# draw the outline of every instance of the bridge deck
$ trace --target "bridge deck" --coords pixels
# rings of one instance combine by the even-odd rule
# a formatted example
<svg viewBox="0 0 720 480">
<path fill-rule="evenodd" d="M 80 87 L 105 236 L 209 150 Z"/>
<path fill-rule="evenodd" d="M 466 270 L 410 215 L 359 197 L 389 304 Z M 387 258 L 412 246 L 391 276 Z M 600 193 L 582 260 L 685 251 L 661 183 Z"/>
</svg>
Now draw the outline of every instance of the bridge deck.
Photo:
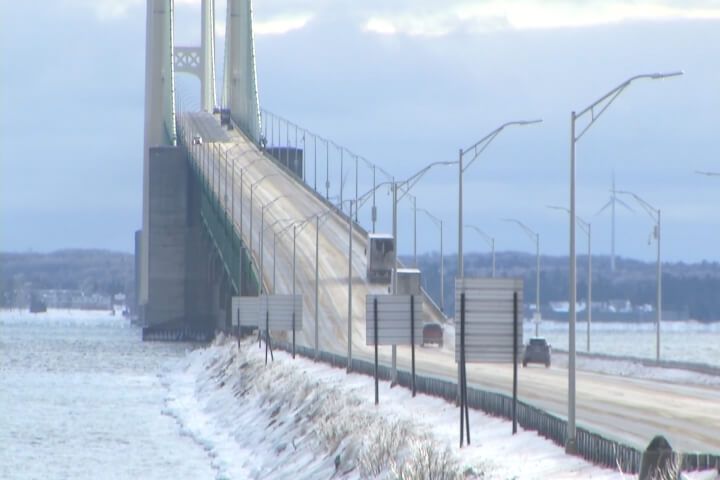
<svg viewBox="0 0 720 480">
<path fill-rule="evenodd" d="M 604 435 L 623 440 L 642 448 L 657 434 L 665 434 L 675 448 L 685 451 L 720 451 L 720 393 L 717 389 L 679 385 L 667 385 L 660 382 L 581 372 L 577 372 L 577 423 Z M 234 222 L 240 228 L 240 170 L 254 161 L 245 174 L 246 186 L 243 190 L 243 235 L 246 246 L 251 244 L 256 264 L 260 264 L 260 206 L 283 194 L 291 197 L 278 200 L 266 213 L 265 226 L 281 218 L 304 218 L 328 208 L 325 203 L 260 152 L 237 131 L 231 131 L 218 144 L 219 151 L 228 151 L 229 165 L 225 165 L 225 154 L 211 156 L 211 168 L 219 179 L 214 188 L 230 212 L 230 198 L 234 196 Z M 320 296 L 319 316 L 321 349 L 342 354 L 347 352 L 347 317 L 348 229 L 346 220 L 337 213 L 331 213 L 320 227 Z M 554 367 L 548 368 L 522 368 L 519 373 L 519 394 L 521 399 L 562 417 L 567 413 L 567 369 Z M 299 344 L 314 346 L 315 223 L 311 221 L 297 237 L 297 292 L 303 294 L 304 314 L 303 329 L 296 338 Z M 372 359 L 372 350 L 365 346 L 364 309 L 366 294 L 386 292 L 387 286 L 369 284 L 365 278 L 365 234 L 356 228 L 353 239 L 353 355 L 359 358 Z M 512 388 L 512 369 L 510 365 L 468 364 L 468 381 L 481 388 L 507 392 Z M 451 344 L 441 348 L 421 348 L 416 355 L 417 370 L 443 378 L 454 379 L 456 370 Z M 277 240 L 277 293 L 289 293 L 292 288 L 292 232 Z M 264 263 L 264 284 L 272 288 L 272 235 L 269 229 L 265 234 Z M 218 121 L 213 116 L 192 114 L 188 117 L 196 130 L 210 133 Z M 253 238 L 250 240 L 249 185 L 270 174 L 274 174 L 255 189 L 253 215 Z M 409 368 L 410 348 L 398 347 L 398 367 Z M 233 196 L 226 188 L 225 170 L 234 167 L 236 184 Z M 380 348 L 380 361 L 390 364 L 390 348 Z M 205 140 L 222 138 L 211 133 Z"/>
</svg>

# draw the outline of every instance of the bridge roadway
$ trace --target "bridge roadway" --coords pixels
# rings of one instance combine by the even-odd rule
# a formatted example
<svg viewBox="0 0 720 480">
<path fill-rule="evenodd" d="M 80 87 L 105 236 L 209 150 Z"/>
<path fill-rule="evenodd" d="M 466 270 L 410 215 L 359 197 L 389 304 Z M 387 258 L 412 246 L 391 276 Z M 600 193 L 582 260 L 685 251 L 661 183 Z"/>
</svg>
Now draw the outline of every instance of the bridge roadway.
<svg viewBox="0 0 720 480">
<path fill-rule="evenodd" d="M 577 425 L 643 449 L 654 435 L 663 433 L 680 451 L 713 453 L 720 452 L 720 390 L 708 387 L 689 386 L 577 371 Z M 249 185 L 266 175 L 273 174 L 255 188 L 253 209 L 253 254 L 256 265 L 260 265 L 260 205 L 270 201 L 281 195 L 288 195 L 266 210 L 265 226 L 281 218 L 304 218 L 328 208 L 324 202 L 287 174 L 236 131 L 229 132 L 225 138 L 217 137 L 217 119 L 207 114 L 188 114 L 191 128 L 203 135 L 206 143 L 216 136 L 218 149 L 229 152 L 229 168 L 235 167 L 235 225 L 240 226 L 240 169 L 254 162 L 245 172 L 243 234 L 246 245 L 250 244 Z M 319 297 L 320 349 L 343 354 L 347 352 L 347 312 L 348 228 L 346 219 L 332 212 L 320 226 L 320 290 Z M 519 368 L 519 399 L 562 417 L 567 413 L 567 370 L 563 368 Z M 315 224 L 313 220 L 298 234 L 296 259 L 297 291 L 303 295 L 303 329 L 296 334 L 298 344 L 314 346 Z M 353 356 L 373 361 L 373 350 L 365 345 L 364 310 L 366 294 L 386 292 L 388 287 L 368 283 L 365 277 L 365 236 L 355 228 L 353 239 Z M 416 369 L 420 372 L 442 378 L 455 380 L 457 372 L 451 344 L 441 348 L 419 348 L 416 353 Z M 510 393 L 512 386 L 512 365 L 468 364 L 468 380 L 470 384 L 488 390 Z M 277 242 L 277 293 L 289 293 L 292 289 L 292 232 L 286 233 Z M 264 283 L 272 288 L 272 235 L 269 229 L 265 233 L 264 264 Z M 224 198 L 225 155 L 214 155 L 211 164 L 220 172 L 220 198 Z M 411 349 L 398 346 L 398 367 L 409 369 Z M 380 347 L 380 362 L 390 365 L 390 347 Z"/>
</svg>

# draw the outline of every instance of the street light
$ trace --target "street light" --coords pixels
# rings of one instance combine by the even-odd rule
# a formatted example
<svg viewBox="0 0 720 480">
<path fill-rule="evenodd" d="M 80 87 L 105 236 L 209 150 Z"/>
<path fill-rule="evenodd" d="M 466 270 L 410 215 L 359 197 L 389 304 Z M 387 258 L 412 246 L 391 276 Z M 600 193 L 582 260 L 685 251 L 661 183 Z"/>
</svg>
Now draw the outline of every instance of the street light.
<svg viewBox="0 0 720 480">
<path fill-rule="evenodd" d="M 657 288 L 656 297 L 657 304 L 656 309 L 656 361 L 660 362 L 660 327 L 662 319 L 662 287 L 661 252 L 661 213 L 660 209 L 654 207 L 633 192 L 619 190 L 618 193 L 632 196 L 637 202 L 646 212 L 655 223 L 652 236 L 656 239 L 657 243 L 656 288 Z"/>
<path fill-rule="evenodd" d="M 473 230 L 481 236 L 488 244 L 491 248 L 491 252 L 492 266 L 491 275 L 493 279 L 496 275 L 496 267 L 495 244 L 495 238 L 488 235 L 481 230 L 477 226 L 473 225 L 466 224 L 465 227 Z"/>
<path fill-rule="evenodd" d="M 452 161 L 438 161 L 429 164 L 414 174 L 403 181 L 396 181 L 393 176 L 392 181 L 379 183 L 370 190 L 358 198 L 357 208 L 365 202 L 376 190 L 382 186 L 387 185 L 391 186 L 393 198 L 392 203 L 392 234 L 395 244 L 396 253 L 398 245 L 397 224 L 397 208 L 398 202 L 404 198 L 409 192 L 429 170 L 436 166 L 445 165 L 453 165 L 458 162 Z M 391 381 L 394 385 L 397 380 L 397 345 L 392 345 L 392 366 Z M 392 272 L 392 293 L 397 294 L 397 285 L 396 264 Z M 398 195 L 398 189 L 402 189 L 400 197 Z"/>
<path fill-rule="evenodd" d="M 416 210 L 418 210 L 426 214 L 436 226 L 438 226 L 440 234 L 440 310 L 444 313 L 444 264 L 443 241 L 443 221 L 431 214 L 428 210 L 421 208 Z"/>
<path fill-rule="evenodd" d="M 296 293 L 296 242 L 297 234 L 301 232 L 302 230 L 315 215 L 314 214 L 300 221 L 295 221 L 292 219 L 280 219 L 273 223 L 273 225 L 283 221 L 290 221 L 291 223 L 282 228 L 279 232 L 274 232 L 273 261 L 273 267 L 274 269 L 276 264 L 275 251 L 275 244 L 278 235 L 281 235 L 291 227 L 293 232 L 292 274 L 292 282 L 291 293 L 294 300 Z M 292 355 L 295 359 L 295 334 L 296 334 L 294 310 L 293 309 L 292 330 Z M 275 283 L 273 280 L 273 292 L 275 292 Z M 317 321 L 316 323 L 316 337 L 317 335 Z M 316 311 L 317 309 L 317 302 L 316 304 Z"/>
<path fill-rule="evenodd" d="M 706 171 L 695 171 L 696 174 L 708 176 L 720 176 L 720 173 L 716 172 Z"/>
<path fill-rule="evenodd" d="M 470 166 L 485 150 L 500 133 L 505 127 L 516 125 L 521 126 L 534 124 L 542 122 L 541 118 L 536 120 L 522 121 L 513 121 L 505 123 L 489 133 L 479 141 L 467 148 L 459 150 L 458 172 L 459 172 L 459 186 L 458 191 L 459 195 L 458 218 L 458 277 L 463 279 L 464 275 L 463 250 L 463 174 Z M 473 156 L 466 165 L 463 163 L 464 157 L 472 152 Z"/>
<path fill-rule="evenodd" d="M 272 293 L 275 294 L 276 292 L 276 244 L 277 236 L 285 231 L 285 227 L 279 232 L 275 231 L 273 227 L 279 223 L 291 222 L 295 220 L 291 218 L 283 218 L 275 220 L 271 225 L 265 227 L 265 230 L 269 229 L 273 229 L 273 249 L 272 254 L 273 262 L 272 285 Z"/>
<path fill-rule="evenodd" d="M 535 325 L 535 336 L 539 336 L 539 324 L 541 320 L 540 299 L 540 259 L 539 238 L 539 234 L 520 221 L 515 219 L 504 218 L 503 221 L 511 222 L 516 224 L 521 227 L 531 240 L 535 239 L 536 249 L 536 297 L 534 321 Z"/>
<path fill-rule="evenodd" d="M 585 234 L 587 235 L 588 243 L 588 273 L 587 312 L 586 339 L 586 350 L 589 354 L 591 350 L 591 334 L 592 312 L 592 258 L 591 241 L 592 235 L 591 224 L 577 216 L 576 215 L 576 220 Z M 565 207 L 551 205 L 546 207 L 548 208 L 563 211 L 569 214 L 570 210 Z"/>
<path fill-rule="evenodd" d="M 398 240 L 397 223 L 397 207 L 398 203 L 417 183 L 433 167 L 442 165 L 445 166 L 457 163 L 453 161 L 438 161 L 429 164 L 405 180 L 398 182 L 393 179 L 392 183 L 393 201 L 393 218 L 392 222 L 393 232 L 393 236 L 395 243 L 396 255 L 397 253 L 399 244 Z M 391 383 L 394 384 L 397 382 L 397 346 L 392 344 L 392 360 Z M 392 272 L 392 290 L 393 294 L 397 294 L 397 255 L 396 258 L 396 264 Z M 398 198 L 398 188 L 405 189 Z"/>
<path fill-rule="evenodd" d="M 244 218 L 243 213 L 244 207 L 243 209 L 244 202 L 243 197 L 244 175 L 245 171 L 257 161 L 262 157 L 257 157 L 245 166 L 240 169 L 240 202 L 240 238 L 244 243 L 243 236 L 243 222 Z"/>
<path fill-rule="evenodd" d="M 233 154 L 232 158 L 231 181 L 231 215 L 233 227 L 235 221 L 234 210 L 234 206 L 235 174 L 235 170 L 236 158 Z M 236 148 L 240 148 L 242 144 L 235 144 L 230 148 L 225 151 L 225 160 L 227 165 L 228 160 L 228 156 L 230 152 Z M 247 150 L 240 154 L 240 158 L 244 157 L 248 153 L 253 150 Z M 258 157 L 250 163 L 254 163 L 260 157 Z"/>
<path fill-rule="evenodd" d="M 263 181 L 267 178 L 280 175 L 280 173 L 271 173 L 263 176 L 255 182 L 251 184 L 250 193 L 250 239 L 249 244 L 251 256 L 253 252 L 253 197 L 255 188 Z"/>
<path fill-rule="evenodd" d="M 264 217 L 265 209 L 271 206 L 280 199 L 289 197 L 291 195 L 283 194 L 262 205 L 261 208 L 261 214 L 260 237 L 260 272 L 261 294 L 264 290 L 263 288 L 264 274 Z M 274 284 L 273 289 L 274 291 Z"/>
<path fill-rule="evenodd" d="M 372 233 L 375 233 L 377 217 L 376 196 L 375 194 L 377 190 L 377 182 L 376 175 L 378 170 L 388 178 L 386 179 L 392 179 L 392 176 L 382 168 L 371 162 L 364 157 L 356 155 L 356 157 L 360 160 L 371 170 L 372 176 L 372 183 L 373 187 L 370 191 L 372 194 L 371 219 L 372 227 Z M 357 222 L 357 218 L 359 214 L 360 206 L 364 204 L 365 198 L 361 203 L 360 199 L 361 197 L 356 195 L 356 224 Z"/>
<path fill-rule="evenodd" d="M 315 239 L 316 243 L 315 254 L 315 329 L 315 359 L 319 359 L 319 232 L 321 219 L 333 211 L 330 209 L 326 209 L 326 210 L 315 215 L 316 223 L 316 232 Z"/>
<path fill-rule="evenodd" d="M 578 113 L 571 111 L 570 160 L 570 178 L 569 253 L 569 318 L 568 381 L 568 420 L 566 453 L 576 453 L 577 449 L 576 440 L 576 419 L 575 415 L 576 393 L 576 355 L 575 336 L 576 314 L 576 268 L 575 221 L 573 220 L 576 216 L 575 199 L 575 146 L 577 142 L 616 99 L 633 81 L 640 79 L 662 79 L 682 75 L 684 72 L 680 72 L 644 74 L 631 77 L 607 93 Z M 589 113 L 591 117 L 590 122 L 576 135 L 576 120 Z M 596 114 L 594 108 L 604 104 Z"/>
</svg>

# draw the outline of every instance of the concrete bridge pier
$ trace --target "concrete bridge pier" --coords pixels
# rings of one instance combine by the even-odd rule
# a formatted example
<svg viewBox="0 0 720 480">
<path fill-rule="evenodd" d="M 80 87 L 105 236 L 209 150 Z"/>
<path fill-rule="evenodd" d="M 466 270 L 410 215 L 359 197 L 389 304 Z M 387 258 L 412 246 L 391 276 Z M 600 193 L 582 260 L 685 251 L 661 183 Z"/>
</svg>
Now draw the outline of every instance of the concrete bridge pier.
<svg viewBox="0 0 720 480">
<path fill-rule="evenodd" d="M 171 146 L 160 146 L 149 149 L 149 170 L 148 287 L 148 299 L 143 312 L 143 322 L 149 329 L 171 331 L 212 331 L 229 328 L 231 297 L 235 294 L 233 284 L 229 279 L 221 259 L 201 217 L 201 186 L 192 174 L 187 157 L 182 148 Z"/>
</svg>

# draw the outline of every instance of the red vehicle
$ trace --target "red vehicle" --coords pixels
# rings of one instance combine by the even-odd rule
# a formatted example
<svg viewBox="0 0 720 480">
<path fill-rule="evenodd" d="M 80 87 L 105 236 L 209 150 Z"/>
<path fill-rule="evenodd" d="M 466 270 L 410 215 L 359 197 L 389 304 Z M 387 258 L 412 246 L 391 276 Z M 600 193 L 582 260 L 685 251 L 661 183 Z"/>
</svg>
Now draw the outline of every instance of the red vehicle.
<svg viewBox="0 0 720 480">
<path fill-rule="evenodd" d="M 437 323 L 426 323 L 423 327 L 423 333 L 422 346 L 426 346 L 428 344 L 435 344 L 442 349 L 443 343 L 443 330 L 441 325 Z"/>
</svg>

